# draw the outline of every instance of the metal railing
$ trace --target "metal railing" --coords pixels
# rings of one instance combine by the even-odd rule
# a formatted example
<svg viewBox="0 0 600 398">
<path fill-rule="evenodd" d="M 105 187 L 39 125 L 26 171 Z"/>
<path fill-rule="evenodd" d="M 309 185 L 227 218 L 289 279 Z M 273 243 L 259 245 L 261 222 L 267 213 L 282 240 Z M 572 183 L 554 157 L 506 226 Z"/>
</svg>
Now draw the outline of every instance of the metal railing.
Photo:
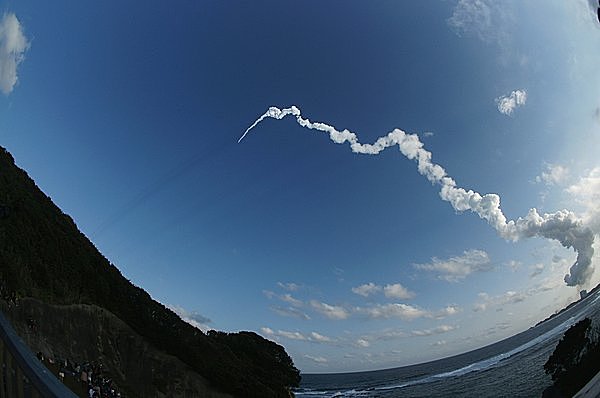
<svg viewBox="0 0 600 398">
<path fill-rule="evenodd" d="M 77 396 L 61 382 L 39 361 L 16 333 L 10 323 L 0 311 L 0 398 L 77 398 Z"/>
</svg>

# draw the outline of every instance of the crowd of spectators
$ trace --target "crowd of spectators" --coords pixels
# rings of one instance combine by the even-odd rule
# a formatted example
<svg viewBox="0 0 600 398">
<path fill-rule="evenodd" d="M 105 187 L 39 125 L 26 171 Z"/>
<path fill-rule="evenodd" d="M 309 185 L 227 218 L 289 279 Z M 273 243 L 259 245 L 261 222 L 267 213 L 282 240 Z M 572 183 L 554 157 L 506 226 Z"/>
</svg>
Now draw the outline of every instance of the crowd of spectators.
<svg viewBox="0 0 600 398">
<path fill-rule="evenodd" d="M 41 352 L 37 352 L 37 356 L 39 360 L 46 363 L 49 368 L 58 368 L 57 377 L 64 383 L 67 377 L 72 378 L 75 382 L 80 384 L 82 389 L 87 393 L 87 398 L 120 398 L 121 394 L 114 382 L 108 375 L 102 363 L 90 362 L 78 363 L 67 359 L 47 358 Z"/>
</svg>

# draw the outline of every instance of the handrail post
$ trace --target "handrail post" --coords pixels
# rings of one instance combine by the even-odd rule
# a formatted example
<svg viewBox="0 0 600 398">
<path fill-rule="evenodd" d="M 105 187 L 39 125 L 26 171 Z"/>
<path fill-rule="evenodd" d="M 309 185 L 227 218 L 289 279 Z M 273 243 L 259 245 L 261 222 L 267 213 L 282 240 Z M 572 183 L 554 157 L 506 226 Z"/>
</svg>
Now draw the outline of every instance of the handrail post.
<svg viewBox="0 0 600 398">
<path fill-rule="evenodd" d="M 16 381 L 16 394 L 17 398 L 24 398 L 24 377 L 22 369 L 18 366 L 16 368 L 16 375 L 15 373 Z"/>
<path fill-rule="evenodd" d="M 12 354 L 9 352 L 6 358 L 7 382 L 7 397 L 15 397 L 15 379 L 16 373 L 14 368 L 15 362 Z"/>
<path fill-rule="evenodd" d="M 6 348 L 3 340 L 1 338 L 0 340 L 0 398 L 7 398 L 6 395 L 6 389 L 5 391 L 6 383 L 6 376 L 5 372 L 6 366 L 5 359 L 6 357 L 5 352 Z"/>
</svg>

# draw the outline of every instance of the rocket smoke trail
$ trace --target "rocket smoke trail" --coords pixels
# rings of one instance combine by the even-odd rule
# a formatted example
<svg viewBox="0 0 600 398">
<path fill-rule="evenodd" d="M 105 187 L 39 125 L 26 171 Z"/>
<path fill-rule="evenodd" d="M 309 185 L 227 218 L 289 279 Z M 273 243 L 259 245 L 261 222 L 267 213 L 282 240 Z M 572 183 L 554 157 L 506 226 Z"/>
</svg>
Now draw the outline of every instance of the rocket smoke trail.
<svg viewBox="0 0 600 398">
<path fill-rule="evenodd" d="M 565 275 L 564 280 L 568 286 L 586 285 L 593 272 L 592 264 L 594 233 L 588 228 L 584 226 L 582 220 L 569 210 L 561 210 L 554 213 L 540 215 L 535 208 L 530 209 L 527 215 L 516 220 L 507 220 L 500 207 L 500 197 L 493 193 L 482 195 L 477 192 L 459 187 L 440 165 L 433 163 L 431 152 L 423 149 L 423 145 L 416 134 L 408 134 L 396 128 L 385 136 L 379 138 L 372 144 L 363 144 L 359 142 L 356 134 L 346 129 L 339 131 L 333 127 L 324 123 L 314 122 L 302 117 L 300 109 L 295 106 L 282 109 L 271 107 L 250 126 L 239 139 L 238 144 L 255 127 L 267 117 L 280 120 L 289 115 L 294 116 L 298 124 L 303 127 L 328 133 L 331 140 L 338 144 L 349 143 L 352 151 L 361 154 L 377 155 L 388 147 L 397 146 L 402 154 L 409 159 L 417 162 L 418 172 L 427 178 L 430 182 L 441 186 L 440 197 L 451 204 L 455 210 L 461 212 L 469 210 L 488 222 L 502 238 L 515 242 L 521 239 L 536 236 L 556 240 L 566 248 L 573 248 L 577 254 L 576 262 L 570 267 L 569 273 Z"/>
</svg>

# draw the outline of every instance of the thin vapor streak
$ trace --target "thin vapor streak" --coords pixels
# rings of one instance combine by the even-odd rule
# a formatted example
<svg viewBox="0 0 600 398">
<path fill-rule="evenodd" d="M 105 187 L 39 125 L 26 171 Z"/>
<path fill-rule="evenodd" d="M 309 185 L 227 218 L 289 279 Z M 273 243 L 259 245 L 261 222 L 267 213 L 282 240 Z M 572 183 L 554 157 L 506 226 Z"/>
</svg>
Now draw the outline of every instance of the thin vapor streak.
<svg viewBox="0 0 600 398">
<path fill-rule="evenodd" d="M 394 129 L 385 136 L 380 137 L 372 144 L 361 144 L 356 134 L 346 129 L 339 131 L 334 127 L 324 123 L 314 122 L 302 117 L 300 109 L 295 106 L 281 109 L 272 106 L 250 126 L 239 139 L 238 144 L 255 127 L 267 117 L 280 120 L 289 115 L 294 116 L 298 124 L 303 127 L 328 133 L 330 140 L 338 144 L 348 142 L 353 153 L 375 155 L 392 146 L 397 146 L 402 154 L 409 159 L 417 162 L 418 172 L 427 178 L 431 183 L 440 185 L 440 197 L 451 204 L 455 210 L 460 212 L 469 210 L 488 222 L 503 239 L 514 241 L 535 236 L 556 240 L 566 248 L 573 248 L 577 254 L 577 258 L 564 279 L 568 286 L 586 285 L 593 272 L 592 262 L 594 234 L 590 229 L 584 226 L 582 220 L 569 210 L 560 210 L 554 213 L 539 214 L 536 208 L 530 209 L 527 215 L 516 220 L 507 220 L 500 207 L 500 196 L 492 193 L 482 195 L 475 191 L 458 187 L 454 179 L 448 176 L 444 168 L 431 161 L 432 154 L 423 148 L 423 144 L 416 134 L 408 134 L 399 129 Z"/>
</svg>

